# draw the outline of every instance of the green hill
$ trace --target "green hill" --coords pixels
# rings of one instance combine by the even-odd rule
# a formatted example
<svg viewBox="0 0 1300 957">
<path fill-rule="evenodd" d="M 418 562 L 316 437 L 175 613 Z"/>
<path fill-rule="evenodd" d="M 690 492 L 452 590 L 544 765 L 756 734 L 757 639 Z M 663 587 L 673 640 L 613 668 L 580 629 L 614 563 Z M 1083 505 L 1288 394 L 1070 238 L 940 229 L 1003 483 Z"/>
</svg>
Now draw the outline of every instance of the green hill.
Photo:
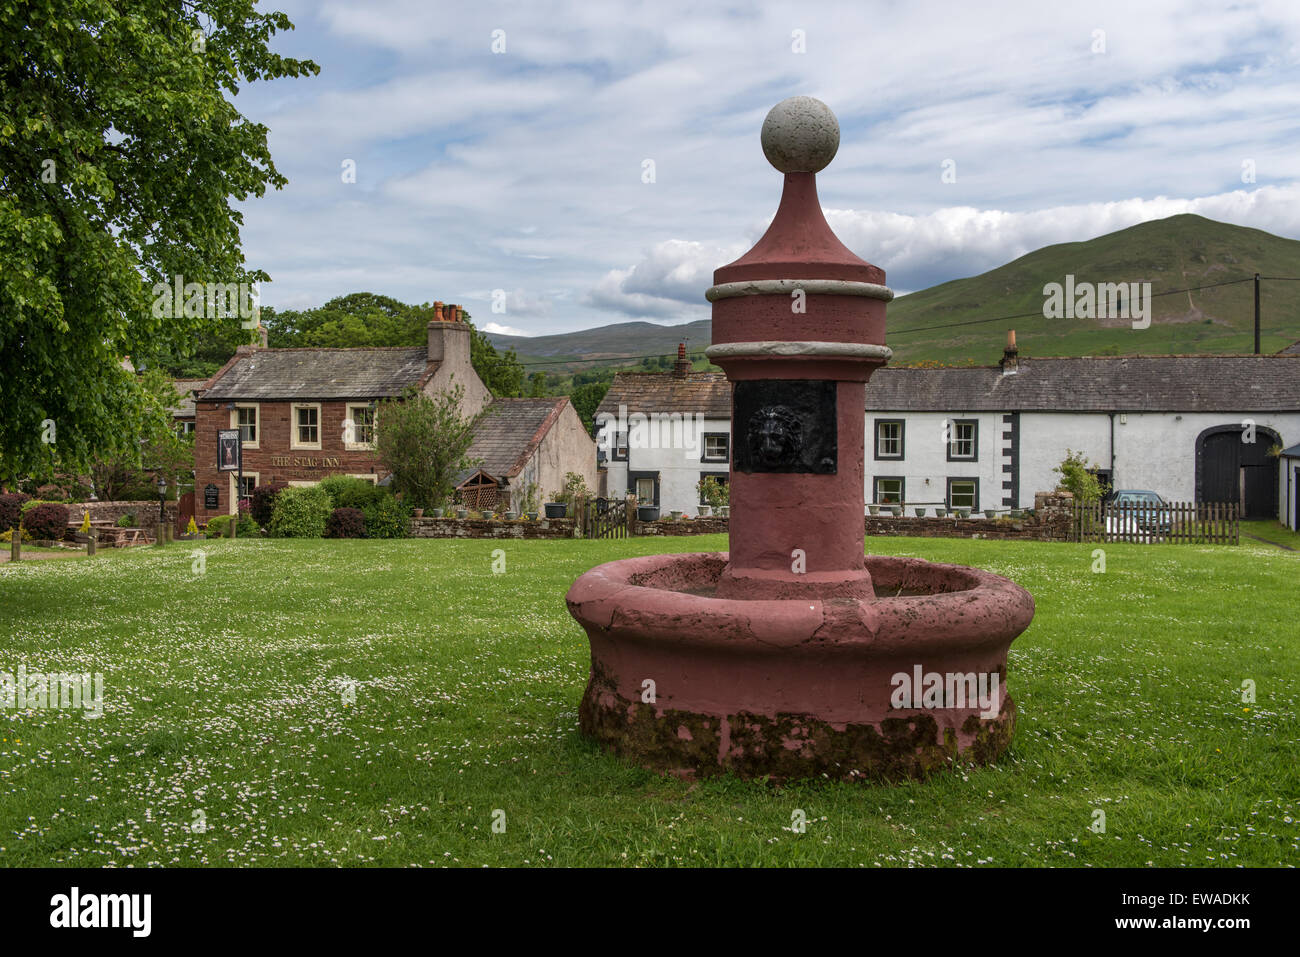
<svg viewBox="0 0 1300 957">
<path fill-rule="evenodd" d="M 944 283 L 897 299 L 889 305 L 887 342 L 895 352 L 894 365 L 926 361 L 989 364 L 999 358 L 1007 329 L 1015 329 L 1022 354 L 1044 356 L 1117 354 L 1234 353 L 1253 351 L 1253 286 L 1251 282 L 1161 296 L 1163 292 L 1263 276 L 1300 277 L 1300 242 L 1261 231 L 1185 214 L 1137 225 L 1087 241 L 1047 246 L 983 274 Z M 547 370 L 626 364 L 619 357 L 673 354 L 679 341 L 688 336 L 693 353 L 710 342 L 710 322 L 704 320 L 673 326 L 631 322 L 536 338 L 489 335 L 497 347 L 515 348 L 523 361 L 546 359 L 564 361 Z M 1068 273 L 1079 283 L 1151 282 L 1151 327 L 1140 331 L 1121 319 L 1047 319 L 1042 316 L 1046 283 L 1064 283 Z M 1261 294 L 1262 350 L 1273 353 L 1300 338 L 1300 283 L 1264 281 Z M 608 359 L 608 363 L 573 361 L 581 359 Z"/>
</svg>

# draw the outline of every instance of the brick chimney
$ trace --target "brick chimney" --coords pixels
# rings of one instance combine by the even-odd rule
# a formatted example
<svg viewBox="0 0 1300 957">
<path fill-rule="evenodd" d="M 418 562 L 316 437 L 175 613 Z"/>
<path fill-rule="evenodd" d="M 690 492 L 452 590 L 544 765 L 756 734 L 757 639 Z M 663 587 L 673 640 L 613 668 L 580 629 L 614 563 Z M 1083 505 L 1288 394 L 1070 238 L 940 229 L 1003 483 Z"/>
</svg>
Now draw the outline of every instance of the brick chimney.
<svg viewBox="0 0 1300 957">
<path fill-rule="evenodd" d="M 1008 330 L 1003 356 L 1000 363 L 1003 376 L 1018 373 L 1018 351 L 1015 330 Z"/>
<path fill-rule="evenodd" d="M 468 367 L 470 362 L 470 328 L 463 320 L 463 311 L 459 305 L 434 302 L 435 318 L 428 323 L 427 356 L 429 361 L 449 363 L 458 368 Z"/>
<path fill-rule="evenodd" d="M 675 378 L 686 378 L 691 370 L 693 364 L 686 358 L 686 352 L 684 343 L 679 343 L 677 358 L 672 373 Z"/>
</svg>

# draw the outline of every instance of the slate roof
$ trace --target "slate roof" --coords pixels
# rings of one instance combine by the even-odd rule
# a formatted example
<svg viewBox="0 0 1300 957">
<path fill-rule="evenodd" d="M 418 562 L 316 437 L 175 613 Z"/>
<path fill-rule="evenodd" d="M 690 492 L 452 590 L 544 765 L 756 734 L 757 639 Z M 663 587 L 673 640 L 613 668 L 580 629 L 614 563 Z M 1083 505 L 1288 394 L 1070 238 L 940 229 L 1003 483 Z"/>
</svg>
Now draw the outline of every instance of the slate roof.
<svg viewBox="0 0 1300 957">
<path fill-rule="evenodd" d="M 1300 355 L 1197 356 L 1094 357 L 1020 359 L 1018 373 L 1004 376 L 1000 367 L 917 368 L 887 367 L 877 370 L 867 384 L 866 409 L 893 412 L 1031 411 L 1128 412 L 1235 412 L 1300 411 Z M 703 412 L 709 417 L 730 418 L 731 387 L 720 373 L 692 373 L 688 380 L 675 379 L 668 373 L 619 373 L 597 411 L 617 415 L 620 401 L 632 412 Z"/>
<path fill-rule="evenodd" d="M 212 379 L 201 397 L 205 400 L 330 400 L 392 397 L 399 395 L 410 386 L 421 384 L 437 366 L 428 362 L 426 347 L 353 348 L 292 348 L 258 349 L 239 355 Z"/>
<path fill-rule="evenodd" d="M 1018 372 L 1004 376 L 1000 367 L 939 368 L 885 368 L 876 372 L 867 386 L 867 409 L 887 411 L 982 411 L 1177 412 L 1300 411 L 1300 356 L 1254 355 L 1221 356 L 1191 355 L 1020 359 Z"/>
<path fill-rule="evenodd" d="M 497 398 L 489 405 L 475 427 L 474 440 L 468 453 L 470 458 L 483 460 L 477 466 L 455 477 L 458 485 L 480 469 L 499 481 L 513 478 L 519 474 L 569 402 L 565 396 L 539 398 Z"/>
<path fill-rule="evenodd" d="M 1300 355 L 1300 339 L 1298 341 L 1280 350 L 1279 354 L 1284 355 Z"/>
<path fill-rule="evenodd" d="M 178 403 L 172 410 L 173 418 L 191 418 L 196 416 L 194 392 L 204 386 L 206 379 L 176 379 L 171 381 L 175 390 L 181 397 Z"/>
<path fill-rule="evenodd" d="M 731 414 L 731 386 L 722 372 L 690 372 L 684 379 L 669 373 L 637 372 L 618 372 L 615 376 L 610 387 L 596 412 L 597 417 L 603 413 L 613 416 L 618 416 L 620 405 L 625 405 L 627 413 L 703 413 L 706 417 L 727 419 Z"/>
</svg>

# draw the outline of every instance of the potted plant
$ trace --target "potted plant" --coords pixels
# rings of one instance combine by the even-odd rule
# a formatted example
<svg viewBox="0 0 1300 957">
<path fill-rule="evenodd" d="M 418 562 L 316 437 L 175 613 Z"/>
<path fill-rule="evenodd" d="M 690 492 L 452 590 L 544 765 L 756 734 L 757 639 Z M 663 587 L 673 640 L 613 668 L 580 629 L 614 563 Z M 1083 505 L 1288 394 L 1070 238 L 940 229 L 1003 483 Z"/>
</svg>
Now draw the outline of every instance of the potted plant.
<svg viewBox="0 0 1300 957">
<path fill-rule="evenodd" d="M 725 519 L 729 519 L 729 505 L 722 505 L 724 506 L 719 506 L 718 511 L 720 517 Z"/>
<path fill-rule="evenodd" d="M 711 505 L 703 504 L 698 507 L 698 516 L 701 518 L 706 518 L 711 516 Z"/>
<path fill-rule="evenodd" d="M 914 510 L 916 517 L 924 517 L 926 512 L 926 507 L 916 507 Z"/>
<path fill-rule="evenodd" d="M 507 510 L 504 514 L 504 519 L 507 521 L 515 521 L 518 517 L 518 512 L 511 510 Z"/>
<path fill-rule="evenodd" d="M 657 506 L 649 505 L 637 505 L 637 516 L 639 521 L 644 522 L 654 522 L 659 520 L 660 514 L 660 510 Z"/>
<path fill-rule="evenodd" d="M 940 506 L 935 508 L 935 512 L 936 516 L 942 518 L 946 516 L 947 512 L 947 507 Z"/>
<path fill-rule="evenodd" d="M 184 532 L 179 536 L 181 540 L 195 540 L 201 538 L 197 525 L 193 516 L 191 516 L 186 527 Z"/>
<path fill-rule="evenodd" d="M 413 517 L 418 519 L 424 516 L 424 508 L 414 508 L 413 511 Z"/>
<path fill-rule="evenodd" d="M 991 508 L 984 509 L 984 514 L 986 518 L 991 519 L 996 518 L 996 510 Z"/>
<path fill-rule="evenodd" d="M 894 504 L 889 506 L 890 514 L 896 517 L 901 516 L 904 507 L 900 504 Z"/>
<path fill-rule="evenodd" d="M 964 519 L 969 518 L 972 509 L 966 508 L 960 508 L 956 510 L 958 517 Z"/>
<path fill-rule="evenodd" d="M 436 507 L 431 510 L 432 512 L 432 517 L 437 518 L 442 518 L 445 513 L 445 508 L 441 507 Z"/>
<path fill-rule="evenodd" d="M 528 520 L 534 522 L 538 520 L 539 514 L 538 510 L 531 510 L 526 513 Z"/>
<path fill-rule="evenodd" d="M 461 507 L 456 508 L 456 518 L 460 520 L 464 520 L 468 518 L 469 512 L 467 508 Z"/>
<path fill-rule="evenodd" d="M 879 515 L 880 507 L 878 504 L 868 504 L 868 510 L 870 515 L 875 516 Z"/>
<path fill-rule="evenodd" d="M 672 520 L 676 521 L 680 520 L 683 514 L 682 510 L 670 510 L 670 515 Z"/>
<path fill-rule="evenodd" d="M 491 509 L 483 509 L 482 512 L 482 516 L 484 520 L 491 521 L 495 515 L 495 511 Z"/>
<path fill-rule="evenodd" d="M 550 519 L 566 517 L 568 508 L 568 502 L 561 502 L 553 501 L 551 502 L 546 502 L 543 506 L 546 518 Z"/>
</svg>

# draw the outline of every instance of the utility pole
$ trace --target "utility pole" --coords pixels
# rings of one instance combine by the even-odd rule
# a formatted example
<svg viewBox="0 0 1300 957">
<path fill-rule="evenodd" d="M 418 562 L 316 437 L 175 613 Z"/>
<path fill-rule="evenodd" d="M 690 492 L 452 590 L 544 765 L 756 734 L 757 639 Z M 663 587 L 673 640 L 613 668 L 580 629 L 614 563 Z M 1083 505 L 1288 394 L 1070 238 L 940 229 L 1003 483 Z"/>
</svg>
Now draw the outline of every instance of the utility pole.
<svg viewBox="0 0 1300 957">
<path fill-rule="evenodd" d="M 1260 314 L 1260 274 L 1255 272 L 1254 277 L 1254 351 L 1257 355 L 1261 353 Z"/>
</svg>

